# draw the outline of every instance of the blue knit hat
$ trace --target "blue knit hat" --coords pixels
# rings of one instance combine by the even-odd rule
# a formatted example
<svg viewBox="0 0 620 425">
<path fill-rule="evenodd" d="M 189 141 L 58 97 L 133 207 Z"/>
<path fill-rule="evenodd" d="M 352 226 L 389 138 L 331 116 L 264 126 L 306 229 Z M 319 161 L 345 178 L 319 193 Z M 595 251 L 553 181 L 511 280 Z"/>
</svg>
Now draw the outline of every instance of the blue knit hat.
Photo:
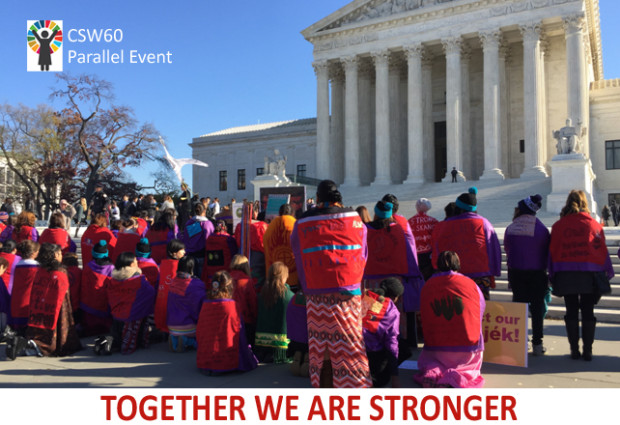
<svg viewBox="0 0 620 425">
<path fill-rule="evenodd" d="M 390 202 L 379 201 L 375 206 L 374 211 L 376 216 L 381 219 L 386 219 L 392 217 L 393 209 L 393 204 Z"/>
<path fill-rule="evenodd" d="M 468 189 L 468 193 L 464 193 L 459 196 L 456 201 L 456 206 L 462 210 L 469 212 L 475 212 L 477 208 L 477 197 L 478 189 L 475 187 L 471 187 Z"/>
<path fill-rule="evenodd" d="M 103 258 L 108 257 L 109 253 L 108 252 L 107 243 L 105 240 L 101 240 L 93 247 L 92 252 L 92 257 L 96 259 L 100 259 Z"/>
<path fill-rule="evenodd" d="M 141 238 L 139 242 L 137 243 L 135 253 L 136 257 L 144 258 L 148 258 L 149 257 L 151 253 L 151 249 L 149 241 L 147 238 Z"/>
</svg>

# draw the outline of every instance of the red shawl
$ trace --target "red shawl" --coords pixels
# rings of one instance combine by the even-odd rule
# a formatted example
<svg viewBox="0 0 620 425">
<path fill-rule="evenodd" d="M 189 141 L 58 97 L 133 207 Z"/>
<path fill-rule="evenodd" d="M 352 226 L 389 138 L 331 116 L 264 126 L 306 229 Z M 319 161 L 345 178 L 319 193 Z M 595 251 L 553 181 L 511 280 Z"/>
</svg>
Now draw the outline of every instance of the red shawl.
<svg viewBox="0 0 620 425">
<path fill-rule="evenodd" d="M 389 228 L 381 229 L 375 229 L 369 226 L 367 228 L 367 241 L 369 254 L 364 273 L 366 275 L 407 275 L 409 270 L 407 255 L 407 243 L 405 237 L 405 233 L 402 228 L 398 223 L 392 223 Z"/>
<path fill-rule="evenodd" d="M 106 227 L 101 227 L 91 224 L 84 233 L 81 239 L 81 248 L 82 262 L 83 266 L 89 263 L 92 259 L 92 249 L 100 240 L 104 240 L 107 242 L 110 259 L 113 252 L 117 239 L 114 235 L 111 230 Z"/>
<path fill-rule="evenodd" d="M 13 231 L 12 236 L 16 243 L 18 244 L 23 241 L 26 240 L 33 240 L 33 234 L 37 233 L 36 229 L 33 227 L 24 225 L 18 230 L 20 231 Z"/>
<path fill-rule="evenodd" d="M 170 259 L 164 259 L 161 264 L 160 269 L 160 276 L 155 307 L 155 313 L 154 315 L 156 327 L 161 331 L 168 332 L 167 321 L 167 315 L 168 293 L 177 271 L 178 265 L 178 260 Z"/>
<path fill-rule="evenodd" d="M 238 313 L 235 301 L 228 299 L 210 300 L 204 303 L 201 310 L 197 325 L 196 333 L 198 345 L 197 356 L 197 365 L 199 369 L 217 370 L 224 371 L 237 369 L 239 365 L 239 343 L 241 327 L 241 319 Z"/>
<path fill-rule="evenodd" d="M 0 252 L 0 256 L 6 259 L 10 263 L 2 278 L 9 294 L 13 293 L 12 292 L 14 279 L 14 271 L 17 264 L 22 258 L 17 255 L 9 253 Z"/>
<path fill-rule="evenodd" d="M 67 275 L 63 272 L 57 271 L 50 272 L 41 268 L 36 277 L 32 287 L 28 326 L 49 330 L 56 329 L 59 316 L 63 301 L 69 289 L 69 283 Z"/>
<path fill-rule="evenodd" d="M 158 288 L 157 287 L 159 280 L 159 268 L 156 262 L 151 258 L 141 258 L 137 258 L 139 268 L 140 268 L 148 281 L 154 288 Z"/>
<path fill-rule="evenodd" d="M 459 257 L 461 265 L 460 273 L 468 275 L 489 269 L 489 261 L 486 244 L 486 238 L 483 219 L 466 218 L 468 219 L 449 220 L 437 223 L 432 234 L 433 248 L 434 253 L 432 257 L 433 267 L 437 268 L 437 259 L 439 254 L 444 251 L 453 251 L 457 253 Z"/>
<path fill-rule="evenodd" d="M 31 297 L 32 287 L 40 267 L 34 264 L 23 264 L 21 265 L 17 265 L 14 272 L 14 284 L 11 296 L 11 316 L 14 324 L 18 326 L 26 326 L 28 320 Z"/>
<path fill-rule="evenodd" d="M 226 233 L 212 233 L 207 239 L 205 245 L 205 258 L 202 275 L 201 279 L 205 282 L 209 282 L 215 273 L 221 270 L 227 270 L 234 255 L 237 254 L 235 239 Z"/>
<path fill-rule="evenodd" d="M 60 245 L 63 252 L 64 253 L 68 252 L 70 248 L 71 240 L 70 236 L 66 230 L 61 228 L 54 228 L 52 229 L 48 228 L 43 231 L 39 239 L 38 243 L 50 243 Z"/>
<path fill-rule="evenodd" d="M 552 228 L 550 247 L 550 254 L 552 263 L 587 263 L 599 266 L 602 271 L 608 258 L 608 251 L 606 246 L 605 237 L 602 226 L 587 213 L 579 213 L 565 216 L 555 223 Z"/>
<path fill-rule="evenodd" d="M 449 351 L 473 351 L 478 348 L 481 343 L 481 317 L 484 306 L 484 300 L 475 282 L 462 274 L 451 272 L 445 272 L 434 275 L 422 288 L 420 305 L 421 317 L 424 328 L 425 348 L 443 348 Z"/>
<path fill-rule="evenodd" d="M 128 252 L 135 253 L 136 249 L 136 246 L 140 240 L 141 236 L 135 233 L 119 233 L 114 251 L 109 255 L 112 263 L 115 263 L 118 256 L 123 252 Z"/>
</svg>

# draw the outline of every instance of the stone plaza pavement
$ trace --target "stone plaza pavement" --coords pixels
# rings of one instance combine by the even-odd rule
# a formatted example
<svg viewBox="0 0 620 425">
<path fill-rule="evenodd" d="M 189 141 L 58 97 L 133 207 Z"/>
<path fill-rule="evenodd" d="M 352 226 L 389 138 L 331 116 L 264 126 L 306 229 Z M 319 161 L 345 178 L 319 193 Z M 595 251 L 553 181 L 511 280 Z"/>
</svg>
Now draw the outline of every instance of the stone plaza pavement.
<svg viewBox="0 0 620 425">
<path fill-rule="evenodd" d="M 177 354 L 169 351 L 166 343 L 153 344 L 149 349 L 137 351 L 131 355 L 114 354 L 106 357 L 95 356 L 92 350 L 93 337 L 81 340 L 86 348 L 74 356 L 61 358 L 18 357 L 15 361 L 5 360 L 5 344 L 0 344 L 0 388 L 310 388 L 309 379 L 292 376 L 287 365 L 261 364 L 256 370 L 246 373 L 234 373 L 217 376 L 204 376 L 197 371 L 195 360 L 195 351 Z M 601 324 L 597 328 L 593 361 L 570 360 L 563 322 L 555 320 L 546 320 L 544 343 L 548 350 L 546 356 L 534 357 L 530 354 L 528 367 L 524 368 L 487 364 L 483 365 L 482 372 L 486 381 L 485 388 L 620 388 L 620 324 Z M 410 379 L 414 371 L 400 368 L 401 386 L 413 388 L 418 386 Z M 419 350 L 410 359 L 416 360 Z"/>
</svg>

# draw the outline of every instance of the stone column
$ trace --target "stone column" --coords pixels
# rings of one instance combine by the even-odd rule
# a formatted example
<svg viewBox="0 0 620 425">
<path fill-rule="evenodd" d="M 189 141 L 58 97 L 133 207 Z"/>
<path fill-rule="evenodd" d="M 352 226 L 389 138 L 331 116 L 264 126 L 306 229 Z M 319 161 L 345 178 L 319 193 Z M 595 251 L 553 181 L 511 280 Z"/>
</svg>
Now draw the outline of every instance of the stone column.
<svg viewBox="0 0 620 425">
<path fill-rule="evenodd" d="M 342 59 L 344 65 L 345 77 L 345 137 L 344 160 L 344 169 L 345 173 L 344 180 L 344 185 L 356 187 L 360 185 L 359 152 L 359 119 L 358 86 L 358 59 L 354 56 L 350 56 Z"/>
<path fill-rule="evenodd" d="M 483 103 L 484 119 L 484 170 L 481 179 L 505 179 L 501 169 L 501 156 L 500 133 L 501 125 L 500 104 L 499 49 L 501 38 L 501 31 L 488 31 L 479 34 L 483 49 L 483 91 L 484 99 Z"/>
<path fill-rule="evenodd" d="M 450 171 L 454 166 L 458 170 L 462 170 L 462 100 L 461 74 L 461 48 L 462 40 L 460 36 L 448 39 L 441 40 L 446 56 L 446 98 L 447 154 L 446 174 L 443 181 L 451 181 Z"/>
<path fill-rule="evenodd" d="M 376 168 L 375 179 L 371 185 L 386 185 L 391 183 L 390 174 L 390 148 L 389 95 L 389 78 L 388 65 L 389 53 L 386 49 L 385 51 L 376 52 L 372 54 L 375 63 L 376 81 L 376 136 L 375 138 L 376 150 L 375 154 L 376 158 Z"/>
<path fill-rule="evenodd" d="M 540 147 L 544 140 L 544 129 L 542 123 L 542 116 L 544 108 L 542 101 L 542 91 L 544 82 L 540 78 L 541 57 L 540 48 L 541 29 L 540 24 L 532 24 L 519 27 L 523 36 L 524 56 L 524 126 L 525 148 L 525 164 L 521 177 L 547 177 L 540 151 Z"/>
<path fill-rule="evenodd" d="M 330 71 L 330 76 L 332 83 L 331 129 L 330 146 L 329 154 L 331 167 L 330 172 L 331 178 L 338 184 L 342 184 L 344 179 L 344 119 L 344 83 L 344 74 L 340 64 L 334 64 Z"/>
<path fill-rule="evenodd" d="M 408 74 L 407 91 L 407 107 L 408 127 L 407 131 L 408 161 L 408 172 L 405 184 L 418 184 L 424 182 L 424 162 L 423 133 L 424 124 L 423 119 L 423 91 L 422 62 L 423 46 L 419 44 L 404 47 L 407 59 Z M 433 148 L 429 145 L 427 149 Z"/>
<path fill-rule="evenodd" d="M 317 135 L 315 165 L 315 177 L 318 179 L 325 179 L 330 177 L 330 156 L 329 152 L 330 132 L 329 76 L 328 75 L 328 65 L 326 61 L 313 62 L 313 66 L 317 77 Z"/>
<path fill-rule="evenodd" d="M 462 125 L 461 129 L 462 133 L 461 164 L 463 175 L 467 176 L 471 179 L 478 172 L 473 165 L 475 152 L 474 147 L 471 142 L 471 128 L 470 115 L 471 111 L 470 104 L 470 63 L 472 54 L 471 49 L 467 44 L 463 43 L 461 51 L 461 79 L 462 107 L 461 111 L 462 121 Z"/>
<path fill-rule="evenodd" d="M 509 144 L 510 102 L 509 104 L 510 94 L 509 74 L 510 52 L 510 48 L 505 44 L 500 45 L 499 58 L 500 114 L 501 118 L 500 129 L 501 163 L 501 168 L 506 178 L 511 178 L 510 163 L 511 165 L 511 150 Z"/>
<path fill-rule="evenodd" d="M 369 185 L 374 179 L 375 157 L 374 152 L 375 148 L 374 141 L 374 90 L 372 90 L 372 82 L 374 78 L 374 66 L 371 60 L 365 59 L 360 62 L 358 67 L 359 113 L 359 151 L 360 159 L 359 163 L 360 171 L 360 185 Z"/>
<path fill-rule="evenodd" d="M 435 182 L 435 150 L 434 129 L 433 106 L 432 74 L 433 58 L 429 51 L 424 51 L 422 58 L 422 72 L 423 122 L 423 144 L 426 148 L 423 153 L 424 161 L 425 165 L 424 169 L 426 181 Z"/>
<path fill-rule="evenodd" d="M 585 17 L 580 15 L 576 15 L 564 18 L 564 25 L 566 41 L 567 81 L 567 101 L 568 107 L 567 114 L 567 118 L 571 119 L 573 127 L 586 126 L 588 119 L 587 115 L 588 111 L 583 107 L 587 105 L 586 74 L 586 61 L 584 45 L 584 39 Z M 585 150 L 588 146 L 586 132 L 585 136 L 580 138 L 582 152 L 589 156 L 589 152 Z"/>
</svg>

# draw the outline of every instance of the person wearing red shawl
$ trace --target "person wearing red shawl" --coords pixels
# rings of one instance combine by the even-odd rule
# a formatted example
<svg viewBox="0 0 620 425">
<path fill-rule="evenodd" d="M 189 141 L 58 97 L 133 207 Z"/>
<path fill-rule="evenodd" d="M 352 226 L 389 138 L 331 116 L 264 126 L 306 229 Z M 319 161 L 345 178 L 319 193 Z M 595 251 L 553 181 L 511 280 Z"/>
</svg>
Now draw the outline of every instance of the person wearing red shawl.
<svg viewBox="0 0 620 425">
<path fill-rule="evenodd" d="M 106 242 L 109 252 L 113 252 L 117 239 L 112 232 L 107 226 L 107 219 L 105 214 L 96 214 L 92 222 L 84 232 L 81 238 L 81 245 L 82 265 L 84 266 L 90 263 L 92 259 L 92 251 L 95 246 L 100 240 L 104 240 Z"/>
<path fill-rule="evenodd" d="M 506 253 L 508 272 L 508 282 L 513 294 L 512 301 L 528 303 L 531 316 L 532 330 L 532 352 L 534 356 L 545 355 L 546 349 L 543 345 L 543 324 L 547 308 L 547 299 L 551 297 L 547 270 L 550 236 L 549 231 L 543 223 L 536 218 L 536 213 L 542 206 L 542 195 L 532 195 L 519 201 L 514 213 L 513 221 L 506 229 L 504 237 L 504 249 Z"/>
<path fill-rule="evenodd" d="M 136 246 L 142 237 L 140 235 L 138 229 L 136 220 L 132 218 L 121 220 L 121 225 L 115 247 L 110 256 L 111 261 L 115 263 L 117 257 L 123 252 L 129 252 L 134 253 Z"/>
<path fill-rule="evenodd" d="M 432 207 L 431 202 L 425 198 L 421 198 L 416 201 L 416 208 L 417 214 L 411 217 L 408 221 L 415 239 L 418 262 L 419 267 L 425 279 L 429 279 L 433 273 L 433 268 L 431 259 L 432 243 L 432 233 L 439 220 L 426 214 Z"/>
<path fill-rule="evenodd" d="M 490 289 L 495 287 L 495 276 L 501 276 L 501 249 L 497 235 L 493 227 L 489 221 L 476 213 L 477 207 L 477 196 L 478 188 L 470 187 L 467 193 L 461 194 L 455 202 L 454 215 L 436 224 L 432 236 L 432 260 L 435 270 L 439 253 L 446 251 L 454 251 L 459 255 L 462 266 L 461 273 L 471 278 L 478 284 L 486 299 L 490 298 Z"/>
<path fill-rule="evenodd" d="M 17 246 L 14 240 L 7 240 L 0 249 L 0 257 L 4 258 L 8 261 L 9 265 L 3 277 L 4 283 L 6 288 L 9 295 L 12 293 L 14 282 L 14 274 L 15 268 L 17 264 L 22 259 L 17 253 Z"/>
<path fill-rule="evenodd" d="M 390 277 L 381 281 L 378 288 L 366 291 L 363 300 L 363 334 L 374 388 L 383 387 L 391 381 L 393 388 L 400 387 L 398 368 L 402 362 L 399 358 L 400 351 L 399 346 L 399 335 L 400 313 L 395 304 L 404 292 L 404 288 L 400 280 L 394 277 Z"/>
<path fill-rule="evenodd" d="M 138 265 L 135 254 L 131 252 L 123 252 L 117 258 L 107 290 L 108 299 L 113 322 L 111 331 L 113 340 L 112 350 L 120 349 L 121 354 L 132 354 L 139 347 L 148 348 L 149 342 L 149 330 L 147 322 L 147 317 L 152 314 L 155 300 L 155 290 L 142 273 Z"/>
<path fill-rule="evenodd" d="M 252 277 L 257 280 L 259 288 L 263 285 L 266 274 L 265 262 L 264 243 L 263 239 L 268 226 L 267 223 L 258 219 L 259 212 L 258 205 L 256 205 L 252 210 L 252 219 L 249 226 L 250 240 L 250 255 L 249 259 L 252 272 Z M 235 229 L 234 236 L 237 243 L 238 247 L 242 247 L 241 234 L 241 223 L 238 223 Z"/>
<path fill-rule="evenodd" d="M 367 230 L 358 213 L 342 206 L 342 196 L 332 180 L 322 180 L 317 187 L 317 207 L 310 209 L 296 223 L 290 240 L 295 257 L 299 280 L 306 298 L 309 342 L 310 377 L 313 387 L 359 388 L 372 386 L 362 332 L 362 322 L 361 285 L 368 254 L 366 239 Z M 346 341 L 339 336 L 347 335 Z"/>
<path fill-rule="evenodd" d="M 413 379 L 424 387 L 482 388 L 484 380 L 480 373 L 483 359 L 484 343 L 482 331 L 482 321 L 485 309 L 485 301 L 482 291 L 473 280 L 459 273 L 461 266 L 458 254 L 450 251 L 439 253 L 437 263 L 438 272 L 426 282 L 421 294 L 421 312 L 424 335 L 424 347 L 418 358 L 418 372 Z"/>
<path fill-rule="evenodd" d="M 51 215 L 48 228 L 43 231 L 39 239 L 39 243 L 51 243 L 59 245 L 64 255 L 66 252 L 76 252 L 77 248 L 66 229 L 65 230 L 66 218 L 61 212 L 57 212 Z"/>
<path fill-rule="evenodd" d="M 80 308 L 83 314 L 81 320 L 80 332 L 82 336 L 88 336 L 108 333 L 112 322 L 112 318 L 110 314 L 107 295 L 107 287 L 114 267 L 109 258 L 108 246 L 105 240 L 101 240 L 94 247 L 91 254 L 92 260 L 83 268 L 80 292 Z"/>
<path fill-rule="evenodd" d="M 258 365 L 258 361 L 254 355 L 245 337 L 244 325 L 235 302 L 232 298 L 233 294 L 233 280 L 226 270 L 215 273 L 212 283 L 212 288 L 208 295 L 208 299 L 204 302 L 200 312 L 196 330 L 197 348 L 196 363 L 201 373 L 208 374 L 236 371 L 249 371 L 255 369 Z"/>
<path fill-rule="evenodd" d="M 21 255 L 21 259 L 17 264 L 14 271 L 14 284 L 11 296 L 11 311 L 9 323 L 13 329 L 23 336 L 28 324 L 29 308 L 31 297 L 32 286 L 39 270 L 39 264 L 35 259 L 39 253 L 40 247 L 39 243 L 30 240 L 26 240 L 18 243 L 18 250 Z"/>
<path fill-rule="evenodd" d="M 168 333 L 167 320 L 167 300 L 170 286 L 177 273 L 178 261 L 185 256 L 185 246 L 180 240 L 174 239 L 167 244 L 167 258 L 163 260 L 160 266 L 160 276 L 156 299 L 154 316 L 156 328 L 161 332 Z"/>
<path fill-rule="evenodd" d="M 218 220 L 215 226 L 215 230 L 207 239 L 205 245 L 205 254 L 203 272 L 201 277 L 203 282 L 207 283 L 209 289 L 209 283 L 216 272 L 222 270 L 228 270 L 233 256 L 237 254 L 238 250 L 237 244 L 234 238 L 228 234 L 226 224 L 223 220 Z"/>
<path fill-rule="evenodd" d="M 394 221 L 398 223 L 405 232 L 411 231 L 408 221 L 404 216 L 397 214 L 399 207 L 399 202 L 397 197 L 393 194 L 387 193 L 389 194 L 384 195 L 381 201 L 390 203 L 393 205 L 392 214 Z"/>
<path fill-rule="evenodd" d="M 592 360 L 592 347 L 595 335 L 596 319 L 594 315 L 594 307 L 603 295 L 611 292 L 609 280 L 615 275 L 606 244 L 603 228 L 590 214 L 587 199 L 584 192 L 580 190 L 572 190 L 568 196 L 566 203 L 560 214 L 560 219 L 552 227 L 550 241 L 549 277 L 552 283 L 554 295 L 564 297 L 566 308 L 565 323 L 572 359 Z M 579 312 L 581 312 L 581 337 L 583 345 L 583 354 L 579 349 Z"/>
<path fill-rule="evenodd" d="M 279 261 L 285 264 L 288 268 L 289 272 L 288 283 L 292 290 L 296 291 L 299 284 L 294 256 L 291 247 L 290 239 L 296 220 L 293 216 L 293 211 L 290 204 L 283 204 L 279 210 L 279 216 L 274 218 L 268 226 L 263 237 L 266 268 L 269 269 L 272 264 Z"/>
<path fill-rule="evenodd" d="M 73 354 L 82 348 L 73 320 L 69 291 L 69 282 L 65 271 L 61 264 L 62 252 L 59 246 L 54 244 L 45 243 L 41 245 L 37 260 L 41 266 L 37 274 L 32 287 L 28 324 L 25 338 L 17 336 L 7 344 L 7 357 L 13 360 L 27 348 L 32 349 L 38 356 L 65 356 Z"/>
<path fill-rule="evenodd" d="M 405 289 L 400 306 L 400 310 L 407 313 L 407 321 L 402 330 L 411 346 L 417 344 L 415 312 L 419 310 L 419 303 L 420 291 L 424 283 L 424 279 L 418 267 L 415 240 L 407 223 L 405 230 L 393 217 L 393 206 L 391 202 L 382 201 L 377 202 L 374 210 L 375 214 L 375 220 L 367 224 L 368 259 L 364 272 L 364 283 L 366 289 L 377 287 L 381 280 L 390 277 L 397 277 L 402 282 Z"/>
<path fill-rule="evenodd" d="M 151 247 L 147 238 L 141 238 L 135 247 L 135 253 L 138 263 L 138 267 L 140 268 L 150 284 L 156 289 L 158 288 L 160 274 L 159 267 L 155 261 L 150 257 L 151 253 Z"/>
<path fill-rule="evenodd" d="M 206 299 L 207 290 L 204 282 L 192 275 L 194 268 L 194 257 L 185 256 L 179 260 L 176 276 L 170 286 L 168 294 L 167 317 L 167 324 L 170 335 L 168 341 L 170 350 L 176 352 L 183 352 L 187 348 L 195 349 L 197 345 L 196 340 L 196 328 L 201 308 Z"/>
<path fill-rule="evenodd" d="M 36 242 L 38 241 L 39 237 L 38 231 L 35 227 L 36 220 L 36 216 L 31 212 L 27 211 L 22 211 L 17 217 L 15 227 L 12 232 L 10 237 L 17 243 L 18 243 L 24 240 L 32 240 Z"/>
<path fill-rule="evenodd" d="M 257 295 L 255 288 L 255 281 L 251 276 L 250 266 L 247 257 L 238 254 L 233 257 L 230 266 L 230 274 L 233 280 L 234 289 L 233 298 L 236 302 L 242 319 L 244 321 L 247 340 L 252 346 L 254 345 L 257 317 L 258 312 Z"/>
<path fill-rule="evenodd" d="M 151 247 L 151 254 L 150 256 L 159 266 L 166 257 L 166 246 L 171 240 L 176 238 L 179 232 L 175 217 L 175 211 L 171 209 L 166 209 L 163 212 L 155 223 L 148 230 L 145 237 L 148 239 Z"/>
</svg>

